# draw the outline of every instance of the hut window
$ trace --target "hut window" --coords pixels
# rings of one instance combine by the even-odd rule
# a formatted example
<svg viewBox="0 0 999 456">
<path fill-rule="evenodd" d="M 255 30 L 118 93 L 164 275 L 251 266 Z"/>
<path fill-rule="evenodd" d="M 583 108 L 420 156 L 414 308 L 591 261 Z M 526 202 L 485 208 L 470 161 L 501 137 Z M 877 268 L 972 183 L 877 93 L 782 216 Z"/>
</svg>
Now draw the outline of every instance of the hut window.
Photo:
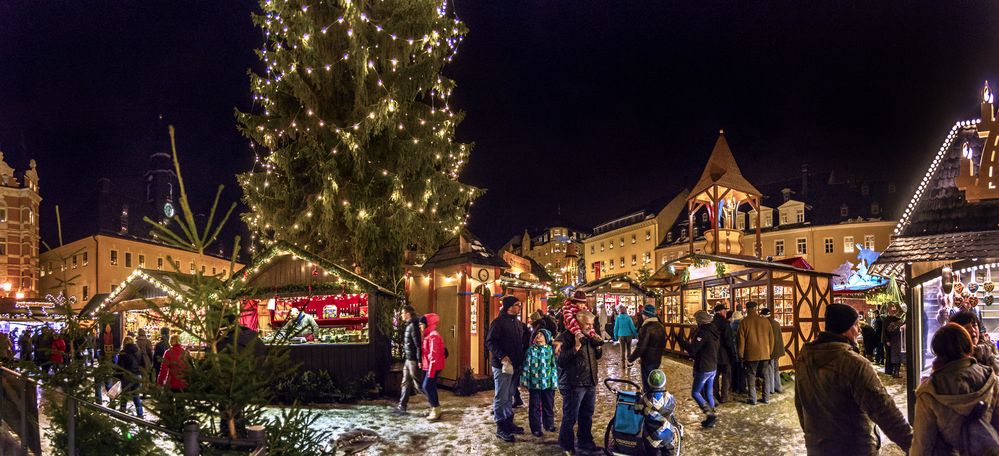
<svg viewBox="0 0 999 456">
<path fill-rule="evenodd" d="M 784 241 L 783 239 L 779 239 L 774 241 L 774 255 L 780 257 L 780 256 L 784 256 Z"/>
<path fill-rule="evenodd" d="M 844 253 L 854 253 L 854 236 L 844 236 L 843 241 L 843 248 Z"/>
<path fill-rule="evenodd" d="M 665 321 L 668 323 L 681 323 L 680 319 L 679 304 L 680 300 L 678 295 L 669 295 L 664 297 L 664 301 Z"/>
<path fill-rule="evenodd" d="M 807 238 L 801 237 L 796 238 L 796 250 L 797 254 L 802 255 L 807 254 Z"/>
</svg>

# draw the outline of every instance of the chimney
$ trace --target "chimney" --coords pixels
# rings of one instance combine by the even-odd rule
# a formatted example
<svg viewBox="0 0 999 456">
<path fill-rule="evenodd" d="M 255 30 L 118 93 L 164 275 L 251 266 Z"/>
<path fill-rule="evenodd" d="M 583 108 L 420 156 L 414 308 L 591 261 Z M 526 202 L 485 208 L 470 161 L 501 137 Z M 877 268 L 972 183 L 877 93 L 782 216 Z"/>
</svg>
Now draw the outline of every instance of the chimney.
<svg viewBox="0 0 999 456">
<path fill-rule="evenodd" d="M 807 198 L 808 194 L 808 163 L 803 163 L 801 169 L 802 182 L 801 187 L 801 194 L 803 198 Z"/>
</svg>

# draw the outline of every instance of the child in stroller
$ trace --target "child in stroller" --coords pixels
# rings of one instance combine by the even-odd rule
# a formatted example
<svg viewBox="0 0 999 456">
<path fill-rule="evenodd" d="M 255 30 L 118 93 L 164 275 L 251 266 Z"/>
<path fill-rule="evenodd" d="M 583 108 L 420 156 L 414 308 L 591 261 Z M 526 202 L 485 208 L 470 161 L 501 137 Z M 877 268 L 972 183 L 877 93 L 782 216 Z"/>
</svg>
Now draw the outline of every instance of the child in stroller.
<svg viewBox="0 0 999 456">
<path fill-rule="evenodd" d="M 605 452 L 610 455 L 642 455 L 679 456 L 683 435 L 683 426 L 676 420 L 674 415 L 676 404 L 673 395 L 665 390 L 666 376 L 662 370 L 657 369 L 650 372 L 648 380 L 650 391 L 641 392 L 641 386 L 629 380 L 608 378 L 603 383 L 616 396 L 615 415 L 608 424 L 605 434 Z M 633 386 L 634 390 L 619 390 L 610 385 L 617 383 Z"/>
</svg>

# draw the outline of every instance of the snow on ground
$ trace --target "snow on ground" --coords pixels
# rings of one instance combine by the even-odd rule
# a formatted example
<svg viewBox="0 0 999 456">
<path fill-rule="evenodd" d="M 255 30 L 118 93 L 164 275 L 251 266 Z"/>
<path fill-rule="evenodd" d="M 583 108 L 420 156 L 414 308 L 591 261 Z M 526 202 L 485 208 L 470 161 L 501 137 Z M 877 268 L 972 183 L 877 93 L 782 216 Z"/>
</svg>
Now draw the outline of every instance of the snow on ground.
<svg viewBox="0 0 999 456">
<path fill-rule="evenodd" d="M 387 454 L 400 455 L 455 454 L 561 455 L 557 442 L 557 433 L 547 433 L 539 439 L 529 433 L 517 437 L 517 443 L 505 443 L 494 436 L 495 427 L 491 417 L 492 391 L 484 391 L 469 397 L 458 397 L 441 389 L 443 419 L 434 423 L 425 420 L 427 401 L 421 396 L 411 399 L 409 416 L 397 416 L 392 411 L 395 401 L 386 399 L 326 407 L 317 410 L 321 416 L 316 425 L 329 430 L 331 437 L 335 437 L 352 428 L 365 428 L 377 432 L 382 439 L 365 454 L 376 455 Z M 745 396 L 735 395 L 735 399 L 718 407 L 719 420 L 716 429 L 702 429 L 699 424 L 704 417 L 689 394 L 692 377 L 691 364 L 672 358 L 664 358 L 662 366 L 668 377 L 668 387 L 678 400 L 677 418 L 685 427 L 684 454 L 717 455 L 796 455 L 805 453 L 803 434 L 798 423 L 793 401 L 793 383 L 784 384 L 784 393 L 773 395 L 769 404 L 748 405 L 744 403 Z M 598 390 L 593 432 L 598 445 L 602 445 L 604 432 L 613 413 L 614 397 L 602 384 Z M 620 376 L 625 369 L 621 367 L 618 345 L 606 345 L 600 378 Z M 904 380 L 880 376 L 904 414 L 906 404 Z M 883 437 L 882 455 L 902 455 L 901 449 Z M 515 411 L 515 422 L 527 429 L 527 409 L 518 407 Z M 556 422 L 561 420 L 561 396 L 556 392 Z M 639 373 L 637 364 L 626 375 L 637 382 Z M 527 401 L 527 390 L 522 390 L 523 398 Z"/>
</svg>

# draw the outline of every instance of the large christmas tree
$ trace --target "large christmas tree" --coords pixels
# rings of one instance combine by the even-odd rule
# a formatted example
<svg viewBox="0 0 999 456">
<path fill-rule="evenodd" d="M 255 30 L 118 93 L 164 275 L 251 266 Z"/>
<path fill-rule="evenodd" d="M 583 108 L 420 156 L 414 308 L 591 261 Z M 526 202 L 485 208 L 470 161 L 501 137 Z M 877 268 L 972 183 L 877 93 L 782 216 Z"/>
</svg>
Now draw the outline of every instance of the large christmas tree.
<svg viewBox="0 0 999 456">
<path fill-rule="evenodd" d="M 248 113 L 236 113 L 243 133 L 250 138 L 258 157 L 253 170 L 239 177 L 250 212 L 243 215 L 259 244 L 285 240 L 333 260 L 360 267 L 364 273 L 387 284 L 400 277 L 404 250 L 409 244 L 431 251 L 463 227 L 469 205 L 482 191 L 457 180 L 472 146 L 453 141 L 454 131 L 463 116 L 447 104 L 455 84 L 440 72 L 454 55 L 466 27 L 450 13 L 446 0 L 335 0 L 305 1 L 261 0 L 262 13 L 254 21 L 265 31 L 266 43 L 257 53 L 266 66 L 266 74 L 250 76 L 256 107 Z"/>
</svg>

